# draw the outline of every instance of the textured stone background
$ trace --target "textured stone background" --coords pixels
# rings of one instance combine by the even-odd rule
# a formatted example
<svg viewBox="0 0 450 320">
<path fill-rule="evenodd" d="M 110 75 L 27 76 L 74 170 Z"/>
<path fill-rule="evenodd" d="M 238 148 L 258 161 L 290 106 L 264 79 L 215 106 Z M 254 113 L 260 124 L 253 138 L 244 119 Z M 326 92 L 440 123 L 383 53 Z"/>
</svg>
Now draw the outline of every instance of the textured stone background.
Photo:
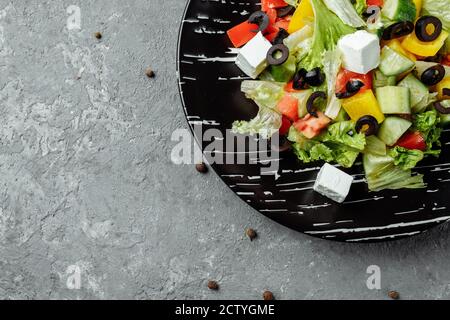
<svg viewBox="0 0 450 320">
<path fill-rule="evenodd" d="M 185 0 L 70 0 L 0 0 L 0 298 L 25 299 L 182 299 L 260 299 L 263 289 L 271 289 L 279 299 L 386 299 L 387 290 L 397 289 L 404 299 L 450 299 L 450 240 L 448 226 L 441 226 L 421 236 L 396 242 L 370 245 L 342 244 L 317 240 L 289 230 L 263 217 L 237 198 L 213 173 L 201 177 L 191 166 L 175 166 L 170 162 L 171 134 L 174 129 L 186 127 L 177 91 L 175 67 L 177 31 L 185 4 Z M 81 7 L 82 29 L 68 32 L 66 7 L 73 4 Z M 372 264 L 380 266 L 382 273 L 382 290 L 368 290 L 366 268 Z M 81 289 L 72 291 L 66 284 L 71 272 L 68 266 L 77 266 L 81 272 Z M 204 281 L 210 278 L 217 279 L 222 286 L 219 292 L 209 292 Z M 256 228 L 261 236 L 252 243 L 243 235 L 246 227 Z M 142 72 L 148 66 L 152 66 L 158 74 L 156 79 L 149 81 Z M 95 31 L 101 31 L 105 37 L 99 42 L 92 36 Z"/>
</svg>

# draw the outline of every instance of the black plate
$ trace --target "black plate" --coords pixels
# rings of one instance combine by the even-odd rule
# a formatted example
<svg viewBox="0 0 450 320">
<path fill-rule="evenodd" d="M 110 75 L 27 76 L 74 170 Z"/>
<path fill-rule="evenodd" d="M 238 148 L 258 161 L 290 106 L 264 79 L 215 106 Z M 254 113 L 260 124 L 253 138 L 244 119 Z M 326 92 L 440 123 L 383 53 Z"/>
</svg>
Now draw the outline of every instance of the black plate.
<svg viewBox="0 0 450 320">
<path fill-rule="evenodd" d="M 346 171 L 356 176 L 351 192 L 344 204 L 337 204 L 315 192 L 311 189 L 321 163 L 306 165 L 299 163 L 291 153 L 281 155 L 279 176 L 273 176 L 260 175 L 262 164 L 230 165 L 213 164 L 213 168 L 229 187 L 246 202 L 266 216 L 284 225 L 312 236 L 339 241 L 360 242 L 371 242 L 397 239 L 421 233 L 427 229 L 449 220 L 450 199 L 449 195 L 450 179 L 450 159 L 446 144 L 450 141 L 449 129 L 443 133 L 443 153 L 439 159 L 429 159 L 423 162 L 417 171 L 424 174 L 429 188 L 421 190 L 404 190 L 369 193 L 365 182 L 361 165 Z M 235 120 L 248 120 L 257 114 L 257 106 L 251 101 L 246 99 L 240 90 L 241 81 L 245 76 L 232 61 L 236 54 L 230 53 L 231 44 L 226 34 L 226 30 L 247 19 L 249 14 L 260 9 L 258 0 L 237 1 L 221 0 L 193 0 L 188 3 L 181 26 L 178 53 L 178 69 L 180 93 L 185 113 L 192 129 L 195 124 L 203 123 L 203 130 L 211 128 L 218 129 L 223 135 Z M 250 159 L 252 153 L 247 150 Z"/>
</svg>

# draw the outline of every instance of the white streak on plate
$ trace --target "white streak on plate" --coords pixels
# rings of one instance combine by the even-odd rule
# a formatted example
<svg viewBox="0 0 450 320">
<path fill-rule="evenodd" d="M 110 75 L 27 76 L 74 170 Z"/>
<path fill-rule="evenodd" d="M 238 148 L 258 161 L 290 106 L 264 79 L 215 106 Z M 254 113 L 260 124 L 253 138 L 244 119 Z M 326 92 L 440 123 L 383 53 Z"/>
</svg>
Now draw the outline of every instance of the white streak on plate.
<svg viewBox="0 0 450 320">
<path fill-rule="evenodd" d="M 398 234 L 385 236 L 373 237 L 361 238 L 357 239 L 353 239 L 345 240 L 348 242 L 369 241 L 367 240 L 376 240 L 391 239 L 404 236 L 410 236 L 415 235 L 421 233 L 421 231 L 414 231 L 416 232 Z"/>
<path fill-rule="evenodd" d="M 350 229 L 338 229 L 322 231 L 305 231 L 305 233 L 310 234 L 319 234 L 342 233 L 351 233 L 371 231 L 390 229 L 407 227 L 433 223 L 444 222 L 449 220 L 450 216 L 446 216 L 438 218 L 429 220 L 416 221 L 412 222 L 405 222 L 387 225 L 386 226 L 366 227 Z"/>
<path fill-rule="evenodd" d="M 376 201 L 384 199 L 384 197 L 374 197 L 372 198 L 364 199 L 352 201 L 347 201 L 342 204 L 348 204 L 359 203 L 371 201 Z"/>
<path fill-rule="evenodd" d="M 331 206 L 331 204 L 327 203 L 323 203 L 325 204 L 317 205 L 298 205 L 299 208 L 304 209 L 312 209 L 325 208 Z"/>
</svg>

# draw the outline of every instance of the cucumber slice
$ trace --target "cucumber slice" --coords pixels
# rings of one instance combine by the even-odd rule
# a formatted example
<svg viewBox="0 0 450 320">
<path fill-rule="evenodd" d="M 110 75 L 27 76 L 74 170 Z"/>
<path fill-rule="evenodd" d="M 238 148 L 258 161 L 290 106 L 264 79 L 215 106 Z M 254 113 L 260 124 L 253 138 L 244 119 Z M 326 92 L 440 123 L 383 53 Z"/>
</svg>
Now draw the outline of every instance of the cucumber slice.
<svg viewBox="0 0 450 320">
<path fill-rule="evenodd" d="M 373 86 L 375 89 L 386 86 L 395 86 L 396 84 L 396 77 L 394 76 L 388 76 L 384 75 L 381 71 L 377 70 L 373 73 Z"/>
<path fill-rule="evenodd" d="M 395 144 L 412 125 L 410 121 L 397 117 L 387 117 L 381 126 L 379 131 L 378 136 L 386 145 L 391 146 L 395 145 Z"/>
<path fill-rule="evenodd" d="M 409 88 L 396 86 L 384 86 L 386 87 L 377 88 L 376 93 L 377 99 L 379 103 L 381 111 L 385 114 L 411 114 L 410 92 Z"/>
<path fill-rule="evenodd" d="M 427 87 L 419 80 L 418 80 L 414 75 L 410 74 L 402 80 L 398 85 L 401 87 L 410 88 L 411 108 L 413 109 L 422 101 L 429 95 L 429 91 Z"/>
<path fill-rule="evenodd" d="M 385 143 L 377 137 L 375 136 L 370 136 L 366 138 L 366 146 L 363 152 L 365 154 L 372 154 L 376 155 L 385 156 L 387 155 L 387 148 Z"/>
<path fill-rule="evenodd" d="M 389 19 L 395 21 L 414 21 L 416 17 L 417 8 L 412 0 L 386 0 L 382 10 L 382 14 Z"/>
<path fill-rule="evenodd" d="M 382 73 L 387 76 L 395 76 L 412 69 L 415 65 L 414 61 L 413 61 L 398 53 L 394 50 L 387 46 L 385 46 L 381 53 L 381 60 L 379 68 Z"/>
</svg>

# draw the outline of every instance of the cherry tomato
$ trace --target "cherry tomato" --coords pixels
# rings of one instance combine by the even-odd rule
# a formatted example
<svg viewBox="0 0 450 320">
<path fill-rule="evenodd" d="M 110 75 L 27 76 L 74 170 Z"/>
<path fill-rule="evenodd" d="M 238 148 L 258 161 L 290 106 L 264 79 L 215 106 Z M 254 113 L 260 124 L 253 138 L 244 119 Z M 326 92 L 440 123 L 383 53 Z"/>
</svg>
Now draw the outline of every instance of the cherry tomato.
<svg viewBox="0 0 450 320">
<path fill-rule="evenodd" d="M 411 150 L 417 150 L 426 151 L 427 147 L 426 141 L 425 140 L 420 132 L 416 131 L 409 131 L 397 142 L 397 146 L 398 146 Z"/>
</svg>

